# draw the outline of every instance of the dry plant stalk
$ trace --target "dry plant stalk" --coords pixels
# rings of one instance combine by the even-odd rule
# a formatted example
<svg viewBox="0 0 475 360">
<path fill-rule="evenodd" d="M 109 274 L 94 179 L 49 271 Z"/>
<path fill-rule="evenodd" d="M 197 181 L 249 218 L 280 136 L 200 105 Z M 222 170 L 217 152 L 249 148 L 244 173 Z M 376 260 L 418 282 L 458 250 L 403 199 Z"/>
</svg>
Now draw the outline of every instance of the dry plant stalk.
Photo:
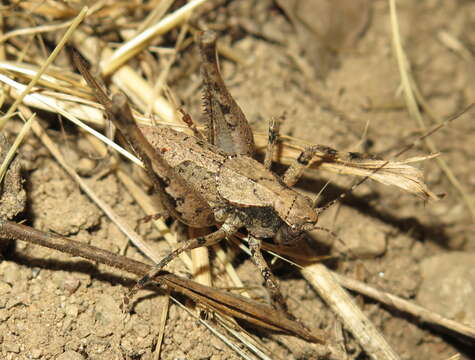
<svg viewBox="0 0 475 360">
<path fill-rule="evenodd" d="M 275 310 L 270 307 L 243 297 L 202 285 L 165 272 L 156 277 L 154 281 L 190 298 L 198 304 L 245 321 L 251 324 L 273 331 L 296 335 L 308 341 L 320 343 L 324 343 L 327 335 L 317 329 L 310 332 L 299 323 L 288 319 L 280 312 Z M 57 235 L 43 232 L 24 225 L 0 219 L 0 238 L 25 241 L 60 251 L 73 256 L 77 256 L 129 272 L 142 277 L 151 271 L 152 266 L 110 252 L 84 243 L 79 242 Z"/>
</svg>

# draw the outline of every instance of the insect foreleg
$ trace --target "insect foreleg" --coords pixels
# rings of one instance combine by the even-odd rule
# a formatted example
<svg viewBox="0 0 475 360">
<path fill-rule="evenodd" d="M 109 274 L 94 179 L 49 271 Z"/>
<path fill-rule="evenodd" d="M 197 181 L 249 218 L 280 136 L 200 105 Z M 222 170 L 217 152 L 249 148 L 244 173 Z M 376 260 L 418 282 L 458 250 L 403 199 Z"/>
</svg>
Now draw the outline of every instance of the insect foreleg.
<svg viewBox="0 0 475 360">
<path fill-rule="evenodd" d="M 261 240 L 249 234 L 249 245 L 251 252 L 251 258 L 253 262 L 259 269 L 264 279 L 264 283 L 266 288 L 269 292 L 271 297 L 272 305 L 277 309 L 285 313 L 290 320 L 295 318 L 290 314 L 288 310 L 287 305 L 280 291 L 280 288 L 278 282 L 274 276 L 263 256 L 261 250 Z"/>
</svg>

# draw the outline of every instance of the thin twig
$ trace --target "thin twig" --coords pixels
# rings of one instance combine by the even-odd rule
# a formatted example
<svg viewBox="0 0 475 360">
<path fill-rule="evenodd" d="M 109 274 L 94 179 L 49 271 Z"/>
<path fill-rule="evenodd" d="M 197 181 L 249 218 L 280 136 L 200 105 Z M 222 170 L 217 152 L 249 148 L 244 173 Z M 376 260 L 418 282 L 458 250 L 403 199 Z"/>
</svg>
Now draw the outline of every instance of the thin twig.
<svg viewBox="0 0 475 360">
<path fill-rule="evenodd" d="M 72 21 L 67 21 L 62 23 L 56 24 L 45 25 L 34 27 L 17 29 L 9 32 L 1 36 L 0 37 L 0 43 L 4 42 L 11 38 L 28 35 L 55 31 L 68 27 L 72 24 Z"/>
<path fill-rule="evenodd" d="M 374 326 L 371 322 L 356 305 L 347 292 L 342 289 L 328 269 L 323 264 L 315 264 L 304 268 L 301 272 L 306 279 L 311 284 L 330 307 L 335 314 L 340 317 L 345 325 L 351 332 L 367 354 L 374 360 L 396 360 L 400 358 L 389 345 L 379 331 Z"/>
<path fill-rule="evenodd" d="M 208 0 L 193 0 L 188 3 L 173 13 L 168 15 L 157 23 L 123 44 L 112 54 L 112 56 L 101 64 L 101 68 L 103 76 L 107 76 L 114 72 L 118 68 L 132 57 L 141 51 L 144 47 L 148 45 L 153 38 L 157 36 L 165 33 L 187 19 L 191 12 L 197 7 L 198 7 Z"/>
<path fill-rule="evenodd" d="M 20 132 L 16 137 L 14 142 L 8 151 L 6 155 L 4 160 L 0 166 L 0 184 L 2 183 L 3 179 L 8 167 L 14 156 L 19 146 L 31 127 L 31 124 L 35 117 L 35 114 L 32 114 L 29 118 L 24 124 Z"/>
<path fill-rule="evenodd" d="M 366 284 L 336 273 L 332 273 L 332 274 L 340 284 L 346 288 L 357 292 L 387 305 L 398 310 L 409 314 L 415 317 L 418 321 L 437 325 L 444 329 L 450 330 L 449 333 L 454 332 L 469 337 L 475 341 L 475 329 L 453 320 L 444 317 L 437 313 L 387 292 L 378 290 Z"/>
<path fill-rule="evenodd" d="M 269 306 L 236 295 L 199 284 L 190 280 L 178 277 L 168 273 L 163 272 L 153 280 L 176 291 L 209 308 L 246 321 L 251 324 L 274 331 L 296 335 L 308 341 L 318 343 L 324 343 L 329 336 L 322 331 L 314 329 L 310 332 L 299 323 L 288 319 L 285 315 Z M 46 247 L 116 268 L 141 276 L 149 273 L 152 266 L 128 258 L 93 246 L 66 238 L 61 236 L 40 231 L 30 227 L 6 220 L 0 219 L 0 238 L 20 240 Z"/>
</svg>

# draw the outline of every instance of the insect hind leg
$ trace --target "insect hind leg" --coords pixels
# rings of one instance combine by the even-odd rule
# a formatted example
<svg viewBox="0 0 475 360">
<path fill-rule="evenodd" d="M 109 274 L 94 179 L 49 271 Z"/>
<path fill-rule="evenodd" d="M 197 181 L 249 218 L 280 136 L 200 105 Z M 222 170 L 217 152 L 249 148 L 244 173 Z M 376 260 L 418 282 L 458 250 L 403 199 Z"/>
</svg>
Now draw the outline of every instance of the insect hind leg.
<svg viewBox="0 0 475 360">
<path fill-rule="evenodd" d="M 265 154 L 264 162 L 264 166 L 269 170 L 270 170 L 276 146 L 279 140 L 279 134 L 281 121 L 285 118 L 285 114 L 277 118 L 272 117 L 269 123 L 268 136 L 268 142 Z"/>
</svg>

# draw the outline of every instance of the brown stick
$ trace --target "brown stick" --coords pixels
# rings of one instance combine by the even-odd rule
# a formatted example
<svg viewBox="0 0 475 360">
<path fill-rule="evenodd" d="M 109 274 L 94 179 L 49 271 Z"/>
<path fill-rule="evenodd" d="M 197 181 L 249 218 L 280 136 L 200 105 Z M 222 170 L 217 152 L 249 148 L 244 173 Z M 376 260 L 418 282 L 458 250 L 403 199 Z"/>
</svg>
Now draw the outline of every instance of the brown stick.
<svg viewBox="0 0 475 360">
<path fill-rule="evenodd" d="M 291 335 L 295 335 L 310 342 L 325 343 L 324 339 L 329 337 L 324 332 L 314 329 L 310 332 L 299 323 L 288 319 L 283 314 L 269 306 L 250 300 L 240 296 L 202 285 L 187 279 L 181 278 L 169 273 L 164 272 L 154 279 L 159 284 L 170 287 L 174 291 L 190 298 L 197 303 L 201 304 L 230 316 L 238 318 L 256 326 Z M 61 236 L 40 231 L 31 227 L 0 219 L 0 238 L 20 240 L 46 247 L 113 267 L 141 276 L 150 272 L 152 266 L 110 252 L 87 244 L 78 242 Z"/>
</svg>

